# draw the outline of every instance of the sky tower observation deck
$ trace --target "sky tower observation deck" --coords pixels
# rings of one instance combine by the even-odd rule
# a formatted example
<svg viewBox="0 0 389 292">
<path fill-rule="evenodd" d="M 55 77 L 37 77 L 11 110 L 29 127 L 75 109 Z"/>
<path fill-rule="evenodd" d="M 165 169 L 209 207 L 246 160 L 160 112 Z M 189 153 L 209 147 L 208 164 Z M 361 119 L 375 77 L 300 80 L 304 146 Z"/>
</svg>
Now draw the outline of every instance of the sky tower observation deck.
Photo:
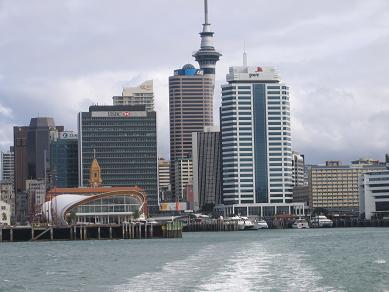
<svg viewBox="0 0 389 292">
<path fill-rule="evenodd" d="M 208 21 L 208 1 L 204 0 L 204 9 L 205 19 L 202 32 L 200 33 L 201 39 L 201 48 L 192 55 L 199 64 L 201 70 L 202 69 L 205 75 L 215 75 L 215 67 L 217 62 L 222 54 L 215 50 L 213 37 L 214 33 L 211 31 L 210 24 Z"/>
</svg>

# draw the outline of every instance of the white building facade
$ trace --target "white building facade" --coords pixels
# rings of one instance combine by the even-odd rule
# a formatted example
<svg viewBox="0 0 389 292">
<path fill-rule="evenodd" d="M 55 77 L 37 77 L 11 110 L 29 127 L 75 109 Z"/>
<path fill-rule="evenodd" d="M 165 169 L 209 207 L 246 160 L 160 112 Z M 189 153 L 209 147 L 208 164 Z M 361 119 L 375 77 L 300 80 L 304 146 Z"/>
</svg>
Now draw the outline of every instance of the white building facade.
<svg viewBox="0 0 389 292">
<path fill-rule="evenodd" d="M 1 152 L 1 172 L 0 181 L 5 181 L 9 182 L 13 184 L 14 182 L 14 151 L 12 146 L 10 150 L 5 152 Z"/>
<path fill-rule="evenodd" d="M 223 199 L 225 205 L 270 203 L 285 204 L 292 202 L 293 187 L 292 176 L 292 161 L 289 96 L 289 87 L 281 82 L 274 68 L 241 66 L 243 67 L 231 67 L 227 76 L 227 84 L 222 86 L 221 124 L 222 140 L 223 180 Z"/>
<path fill-rule="evenodd" d="M 365 218 L 369 220 L 373 217 L 381 218 L 385 217 L 389 217 L 389 170 L 384 170 L 380 171 L 374 171 L 362 174 L 360 178 L 359 193 L 359 208 L 360 214 L 365 213 Z"/>
<path fill-rule="evenodd" d="M 0 225 L 10 225 L 11 223 L 11 208 L 10 204 L 9 204 L 5 202 L 0 200 Z"/>
<path fill-rule="evenodd" d="M 153 84 L 153 80 L 148 80 L 136 87 L 127 87 L 123 88 L 122 96 L 113 96 L 113 105 L 146 105 L 146 111 L 154 111 L 154 99 Z"/>
<path fill-rule="evenodd" d="M 293 185 L 294 187 L 303 186 L 305 185 L 305 179 L 304 174 L 305 176 L 304 169 L 304 156 L 297 152 L 292 151 L 292 175 Z"/>
</svg>

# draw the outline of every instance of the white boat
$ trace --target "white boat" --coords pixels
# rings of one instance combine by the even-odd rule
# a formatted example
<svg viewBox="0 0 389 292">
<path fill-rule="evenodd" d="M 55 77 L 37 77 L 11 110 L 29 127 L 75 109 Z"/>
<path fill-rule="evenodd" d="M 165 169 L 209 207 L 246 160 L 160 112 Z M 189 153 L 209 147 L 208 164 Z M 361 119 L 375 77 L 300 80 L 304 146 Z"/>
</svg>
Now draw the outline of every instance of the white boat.
<svg viewBox="0 0 389 292">
<path fill-rule="evenodd" d="M 261 220 L 257 222 L 256 223 L 258 227 L 257 229 L 268 229 L 268 225 L 266 221 L 262 219 L 263 220 Z"/>
<path fill-rule="evenodd" d="M 315 217 L 311 219 L 311 223 L 312 227 L 321 228 L 328 227 L 332 227 L 333 223 L 334 222 L 326 217 L 327 216 L 322 215 L 318 215 L 320 216 L 315 216 Z"/>
<path fill-rule="evenodd" d="M 308 222 L 304 219 L 297 219 L 297 221 L 296 219 L 292 225 L 292 228 L 297 229 L 308 229 L 309 227 L 309 226 Z"/>
<path fill-rule="evenodd" d="M 231 217 L 227 219 L 231 221 L 236 221 L 238 225 L 238 229 L 241 230 L 255 230 L 257 229 L 255 225 L 248 217 L 234 216 L 235 217 Z"/>
</svg>

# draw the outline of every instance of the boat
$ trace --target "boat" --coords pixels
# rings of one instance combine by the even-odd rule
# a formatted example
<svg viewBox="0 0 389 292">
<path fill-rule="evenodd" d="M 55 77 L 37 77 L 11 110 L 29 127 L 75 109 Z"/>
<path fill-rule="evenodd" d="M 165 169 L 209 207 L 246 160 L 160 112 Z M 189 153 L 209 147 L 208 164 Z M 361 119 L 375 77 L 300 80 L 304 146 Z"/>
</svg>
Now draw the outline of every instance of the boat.
<svg viewBox="0 0 389 292">
<path fill-rule="evenodd" d="M 256 224 L 258 227 L 257 229 L 268 229 L 268 225 L 266 221 L 262 219 L 262 220 L 257 221 Z"/>
<path fill-rule="evenodd" d="M 294 221 L 292 225 L 292 228 L 297 229 L 307 229 L 309 228 L 309 224 L 308 223 L 305 219 L 298 219 Z"/>
<path fill-rule="evenodd" d="M 234 216 L 227 219 L 231 221 L 236 221 L 238 225 L 238 230 L 257 230 L 256 226 L 248 217 Z"/>
<path fill-rule="evenodd" d="M 320 228 L 331 227 L 333 226 L 333 221 L 329 219 L 326 216 L 322 215 L 318 215 L 320 216 L 316 216 L 311 219 L 311 223 L 312 227 Z"/>
</svg>

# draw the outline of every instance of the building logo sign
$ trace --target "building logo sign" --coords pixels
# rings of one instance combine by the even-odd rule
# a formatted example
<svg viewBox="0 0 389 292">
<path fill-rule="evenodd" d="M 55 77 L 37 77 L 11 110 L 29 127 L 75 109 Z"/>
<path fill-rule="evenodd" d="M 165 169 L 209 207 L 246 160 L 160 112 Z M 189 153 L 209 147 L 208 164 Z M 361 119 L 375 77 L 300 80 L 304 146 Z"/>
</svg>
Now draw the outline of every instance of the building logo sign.
<svg viewBox="0 0 389 292">
<path fill-rule="evenodd" d="M 62 139 L 77 139 L 78 137 L 79 136 L 75 133 L 71 131 L 67 131 L 63 132 L 60 132 L 59 134 L 59 138 Z"/>
<path fill-rule="evenodd" d="M 143 111 L 96 111 L 91 113 L 92 117 L 100 117 L 119 118 L 140 117 L 147 117 L 147 112 Z"/>
<path fill-rule="evenodd" d="M 257 67 L 255 71 L 256 72 L 257 72 L 259 73 L 249 73 L 249 78 L 255 77 L 259 77 L 260 76 L 259 72 L 262 72 L 263 72 L 263 69 L 261 67 Z"/>
</svg>

